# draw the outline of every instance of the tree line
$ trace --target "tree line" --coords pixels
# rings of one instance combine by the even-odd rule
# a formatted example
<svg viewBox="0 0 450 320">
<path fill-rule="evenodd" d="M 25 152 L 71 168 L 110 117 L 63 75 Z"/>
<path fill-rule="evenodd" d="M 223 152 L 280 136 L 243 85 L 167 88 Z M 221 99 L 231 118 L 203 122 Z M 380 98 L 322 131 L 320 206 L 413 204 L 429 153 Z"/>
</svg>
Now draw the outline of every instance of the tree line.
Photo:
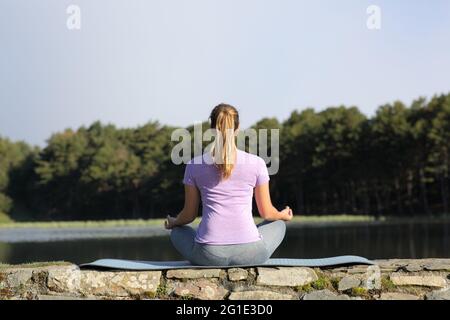
<svg viewBox="0 0 450 320">
<path fill-rule="evenodd" d="M 280 129 L 280 168 L 278 174 L 271 177 L 271 192 L 274 205 L 281 207 L 289 204 L 298 215 L 361 214 L 379 216 L 441 215 L 449 213 L 450 94 L 433 96 L 429 101 L 421 97 L 408 106 L 399 101 L 379 107 L 373 117 L 368 118 L 356 107 L 337 106 L 318 111 L 311 108 L 293 112 L 283 123 L 274 118 L 264 118 L 251 128 Z M 54 134 L 48 139 L 45 147 L 41 148 L 0 137 L 0 211 L 17 220 L 65 220 L 159 218 L 178 213 L 182 206 L 184 196 L 182 182 L 185 165 L 174 165 L 171 160 L 171 151 L 176 142 L 171 141 L 171 133 L 176 128 L 153 121 L 135 128 L 119 128 L 98 121 L 87 127 L 83 126 L 75 130 L 69 129 Z M 206 121 L 202 128 L 209 128 Z"/>
</svg>

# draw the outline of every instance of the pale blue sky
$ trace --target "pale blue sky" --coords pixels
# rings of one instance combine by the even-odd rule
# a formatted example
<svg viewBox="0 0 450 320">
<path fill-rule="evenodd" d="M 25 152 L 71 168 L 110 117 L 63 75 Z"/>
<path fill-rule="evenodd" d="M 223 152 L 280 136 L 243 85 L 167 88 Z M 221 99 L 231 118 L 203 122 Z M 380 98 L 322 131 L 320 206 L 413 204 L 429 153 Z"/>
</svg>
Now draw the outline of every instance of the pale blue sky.
<svg viewBox="0 0 450 320">
<path fill-rule="evenodd" d="M 0 5 L 0 135 L 42 146 L 51 133 L 90 124 L 96 119 L 122 127 L 135 126 L 154 119 L 167 124 L 183 126 L 206 119 L 211 108 L 219 102 L 233 103 L 240 110 L 243 126 L 247 127 L 263 117 L 272 116 L 285 120 L 293 110 L 314 107 L 320 110 L 333 105 L 356 105 L 370 117 L 379 105 L 399 99 L 409 103 L 415 98 L 450 91 L 450 0 L 388 0 L 376 1 L 354 0 L 269 0 L 157 0 L 123 1 L 107 0 L 1 0 Z M 373 3 L 382 8 L 382 29 L 374 32 L 366 28 L 366 8 Z M 70 3 L 81 7 L 81 31 L 69 31 L 66 27 L 66 8 Z"/>
</svg>

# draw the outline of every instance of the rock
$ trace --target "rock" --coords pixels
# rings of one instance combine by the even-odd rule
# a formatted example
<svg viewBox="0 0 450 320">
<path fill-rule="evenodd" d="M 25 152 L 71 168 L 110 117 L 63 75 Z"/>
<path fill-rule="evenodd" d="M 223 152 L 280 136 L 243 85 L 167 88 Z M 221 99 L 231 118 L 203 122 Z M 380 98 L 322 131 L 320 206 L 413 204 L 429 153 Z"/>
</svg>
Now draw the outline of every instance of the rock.
<svg viewBox="0 0 450 320">
<path fill-rule="evenodd" d="M 228 279 L 231 281 L 236 281 L 245 280 L 248 278 L 248 274 L 247 270 L 240 268 L 233 268 L 228 270 Z"/>
<path fill-rule="evenodd" d="M 199 279 L 187 282 L 172 282 L 168 285 L 169 293 L 173 294 L 176 296 L 184 298 L 190 298 L 204 300 L 220 300 L 224 298 L 229 291 L 223 287 L 216 282 L 212 280 L 206 279 Z"/>
<path fill-rule="evenodd" d="M 381 271 L 379 267 L 380 266 L 374 265 L 368 267 L 365 276 L 363 283 L 364 283 L 363 287 L 368 290 L 379 289 L 381 289 Z"/>
<path fill-rule="evenodd" d="M 432 271 L 450 271 L 450 259 L 435 259 L 437 260 L 433 260 L 423 265 L 423 269 L 425 270 Z"/>
<path fill-rule="evenodd" d="M 416 264 L 412 263 L 413 264 L 409 264 L 404 267 L 408 272 L 414 272 L 421 271 L 423 269 L 421 265 L 420 264 Z"/>
<path fill-rule="evenodd" d="M 379 300 L 419 300 L 420 298 L 420 297 L 410 294 L 394 292 L 390 292 L 386 293 L 381 293 L 381 298 L 380 296 Z"/>
<path fill-rule="evenodd" d="M 349 268 L 343 267 L 334 267 L 336 268 L 331 267 L 327 270 L 330 270 L 333 274 L 340 273 L 345 273 L 343 272 L 347 273 L 348 269 Z"/>
<path fill-rule="evenodd" d="M 263 290 L 255 290 L 253 291 L 248 291 L 232 292 L 230 295 L 228 299 L 231 300 L 293 300 L 298 298 L 295 296 L 278 292 Z"/>
<path fill-rule="evenodd" d="M 157 289 L 160 283 L 161 271 L 129 272 L 110 272 L 88 271 L 83 271 L 82 274 L 79 287 L 79 291 L 84 295 L 88 296 L 93 295 L 98 296 L 125 297 L 127 296 L 152 297 L 156 294 Z"/>
<path fill-rule="evenodd" d="M 397 271 L 401 269 L 405 270 L 409 272 L 417 272 L 422 270 L 435 271 L 450 271 L 450 259 L 391 259 L 387 260 L 377 260 L 375 261 L 384 272 L 393 271 Z"/>
<path fill-rule="evenodd" d="M 445 278 L 441 276 L 433 275 L 410 275 L 403 273 L 396 272 L 391 274 L 390 279 L 394 285 L 405 286 L 403 285 L 415 286 L 438 287 L 442 288 L 446 286 L 447 282 Z"/>
<path fill-rule="evenodd" d="M 425 297 L 428 300 L 450 300 L 450 289 L 446 289 L 444 290 L 437 290 L 427 294 Z"/>
<path fill-rule="evenodd" d="M 59 292 L 68 292 L 79 293 L 80 284 L 81 278 L 81 272 L 79 268 L 74 265 L 66 265 L 64 266 L 53 266 L 47 268 L 47 287 L 50 291 Z"/>
<path fill-rule="evenodd" d="M 358 266 L 349 267 L 347 271 L 348 274 L 355 274 L 366 273 L 369 266 L 360 266 L 356 265 Z"/>
<path fill-rule="evenodd" d="M 350 300 L 350 297 L 347 295 L 337 295 L 329 290 L 325 289 L 326 290 L 315 291 L 308 293 L 303 296 L 303 300 Z"/>
<path fill-rule="evenodd" d="M 208 278 L 218 278 L 220 275 L 221 269 L 175 269 L 173 270 L 168 270 L 166 276 L 168 278 L 187 279 Z"/>
<path fill-rule="evenodd" d="M 0 273 L 0 279 L 3 279 L 0 283 L 1 287 L 4 287 L 13 289 L 17 289 L 26 284 L 31 280 L 33 272 L 33 270 L 28 268 L 21 268 L 19 269 L 12 269 L 8 270 L 8 269 Z"/>
<path fill-rule="evenodd" d="M 309 268 L 295 267 L 284 267 L 276 268 L 258 267 L 258 274 L 256 283 L 259 285 L 280 286 L 286 286 L 293 287 L 302 286 L 318 280 L 317 276 L 313 269 Z"/>
<path fill-rule="evenodd" d="M 117 300 L 140 299 L 170 299 L 174 298 L 189 299 L 209 299 L 218 300 L 228 298 L 232 300 L 296 300 L 300 298 L 307 300 L 352 300 L 356 299 L 411 300 L 423 299 L 434 300 L 450 300 L 449 259 L 435 259 L 405 260 L 396 259 L 382 261 L 377 265 L 344 267 L 320 269 L 320 278 L 314 269 L 301 267 L 273 267 L 206 269 L 178 269 L 165 272 L 157 271 L 80 270 L 78 266 L 72 264 L 32 265 L 0 268 L 0 299 L 42 300 L 91 299 L 113 299 Z M 339 278 L 338 290 L 334 290 L 329 283 Z M 381 289 L 381 279 L 383 275 L 385 282 Z M 402 291 L 400 286 L 412 286 Z M 397 270 L 387 273 L 382 270 Z M 315 289 L 327 289 L 329 290 L 311 291 Z M 346 291 L 351 289 L 351 294 Z"/>
<path fill-rule="evenodd" d="M 37 298 L 39 300 L 97 300 L 99 299 L 95 297 L 83 298 L 75 296 L 57 295 L 38 295 Z"/>
<path fill-rule="evenodd" d="M 248 275 L 254 278 L 258 277 L 257 276 L 257 274 L 255 268 L 252 268 L 248 269 Z"/>
<path fill-rule="evenodd" d="M 351 276 L 347 276 L 343 278 L 342 278 L 339 283 L 338 286 L 338 290 L 340 291 L 344 291 L 357 287 L 359 287 L 361 283 L 361 281 L 355 277 Z"/>
<path fill-rule="evenodd" d="M 394 272 L 406 267 L 407 265 L 411 263 L 411 260 L 390 259 L 388 260 L 376 260 L 374 261 L 383 272 Z"/>
</svg>

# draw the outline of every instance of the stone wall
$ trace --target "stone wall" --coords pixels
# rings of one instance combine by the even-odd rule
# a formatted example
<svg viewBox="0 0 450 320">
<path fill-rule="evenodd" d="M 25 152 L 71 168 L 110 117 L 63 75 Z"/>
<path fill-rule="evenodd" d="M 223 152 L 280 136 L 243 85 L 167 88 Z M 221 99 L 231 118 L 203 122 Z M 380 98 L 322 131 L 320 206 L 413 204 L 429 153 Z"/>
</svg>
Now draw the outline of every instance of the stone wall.
<svg viewBox="0 0 450 320">
<path fill-rule="evenodd" d="M 0 299 L 215 299 L 244 300 L 248 299 L 317 300 L 329 299 L 347 300 L 351 299 L 364 300 L 417 300 L 421 299 L 442 300 L 450 300 L 450 259 L 396 260 L 378 260 L 376 266 L 358 266 L 327 268 L 269 267 L 218 269 L 191 269 L 159 271 L 104 271 L 80 270 L 76 265 L 64 264 L 41 266 L 16 266 L 0 268 Z"/>
</svg>

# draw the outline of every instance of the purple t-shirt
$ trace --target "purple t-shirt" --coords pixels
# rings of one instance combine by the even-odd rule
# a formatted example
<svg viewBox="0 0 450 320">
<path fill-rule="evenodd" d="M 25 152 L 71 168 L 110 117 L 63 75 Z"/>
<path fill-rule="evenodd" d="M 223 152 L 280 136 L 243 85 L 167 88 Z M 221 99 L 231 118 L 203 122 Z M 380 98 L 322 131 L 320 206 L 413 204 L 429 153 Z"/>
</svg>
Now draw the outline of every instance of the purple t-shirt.
<svg viewBox="0 0 450 320">
<path fill-rule="evenodd" d="M 263 238 L 259 233 L 252 216 L 252 207 L 253 189 L 257 186 L 268 182 L 270 178 L 264 160 L 258 156 L 238 150 L 235 164 L 231 176 L 225 180 L 221 180 L 220 170 L 212 163 L 211 156 L 207 153 L 193 159 L 187 164 L 183 181 L 184 184 L 196 186 L 200 190 L 203 208 L 203 215 L 196 235 L 195 242 L 213 245 L 241 244 L 259 241 Z"/>
</svg>

